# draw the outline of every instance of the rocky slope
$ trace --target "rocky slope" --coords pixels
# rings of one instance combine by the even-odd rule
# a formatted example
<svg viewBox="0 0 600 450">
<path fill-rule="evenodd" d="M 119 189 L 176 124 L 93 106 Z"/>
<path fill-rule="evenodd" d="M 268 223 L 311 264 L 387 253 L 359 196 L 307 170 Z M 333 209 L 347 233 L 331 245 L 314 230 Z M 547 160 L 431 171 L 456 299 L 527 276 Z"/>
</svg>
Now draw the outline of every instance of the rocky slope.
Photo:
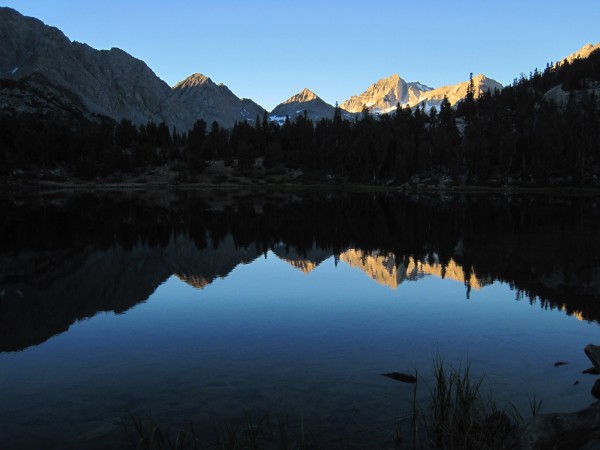
<svg viewBox="0 0 600 450">
<path fill-rule="evenodd" d="M 433 89 L 418 82 L 412 82 L 408 83 L 398 75 L 395 74 L 387 78 L 382 79 L 371 85 L 368 89 L 358 96 L 353 96 L 349 99 L 343 102 L 340 107 L 349 112 L 358 113 L 362 111 L 365 106 L 375 113 L 386 113 L 395 109 L 399 102 L 401 106 L 418 103 L 423 93 Z"/>
<path fill-rule="evenodd" d="M 185 111 L 176 105 L 165 101 L 171 93 L 170 87 L 156 76 L 152 70 L 142 61 L 117 48 L 106 50 L 95 50 L 87 45 L 71 41 L 58 29 L 46 25 L 34 18 L 26 17 L 9 8 L 0 8 L 0 72 L 4 78 L 29 80 L 33 85 L 65 90 L 74 94 L 89 112 L 102 114 L 120 120 L 123 116 L 141 124 L 147 121 L 166 122 L 174 125 L 185 116 Z"/>
<path fill-rule="evenodd" d="M 426 111 L 435 106 L 438 110 L 444 97 L 448 98 L 451 105 L 455 104 L 466 98 L 470 82 L 470 80 L 453 85 L 440 87 L 423 93 L 418 100 L 410 104 L 411 107 L 424 103 Z M 496 81 L 481 74 L 473 77 L 474 92 L 475 98 L 487 91 L 493 91 L 495 89 L 502 90 L 502 85 Z"/>
<path fill-rule="evenodd" d="M 597 98 L 600 94 L 600 82 L 591 80 L 587 80 L 583 82 L 583 88 L 572 91 L 564 90 L 562 84 L 554 87 L 550 89 L 545 93 L 544 98 L 547 101 L 552 101 L 561 107 L 565 107 L 567 104 L 571 93 L 575 96 L 576 101 L 580 101 L 584 96 L 594 94 Z M 573 63 L 575 60 L 588 58 L 592 53 L 600 49 L 600 43 L 596 44 L 597 45 L 587 44 L 576 52 L 570 55 L 556 65 L 559 65 L 565 62 Z"/>
<path fill-rule="evenodd" d="M 589 57 L 591 53 L 595 51 L 600 49 L 600 43 L 594 44 L 589 43 L 580 49 L 572 54 L 563 59 L 563 61 L 567 61 L 570 63 L 577 59 L 584 59 Z"/>
<path fill-rule="evenodd" d="M 22 80 L 0 79 L 0 110 L 9 113 L 41 114 L 54 120 L 65 120 L 76 119 L 82 117 L 91 118 L 91 115 L 87 113 L 86 109 L 80 101 L 78 97 L 68 91 L 51 86 Z"/>
<path fill-rule="evenodd" d="M 226 86 L 213 83 L 209 78 L 196 74 L 179 83 L 172 89 L 162 80 L 142 61 L 117 48 L 106 50 L 95 50 L 87 45 L 71 41 L 57 28 L 51 27 L 34 18 L 24 16 L 11 8 L 0 8 L 0 78 L 20 81 L 20 91 L 3 89 L 0 93 L 0 108 L 10 112 L 14 111 L 62 114 L 66 104 L 69 109 L 75 108 L 84 114 L 94 113 L 108 116 L 118 121 L 125 117 L 139 124 L 151 121 L 164 122 L 181 130 L 188 130 L 199 118 L 211 123 L 215 120 L 224 127 L 232 127 L 236 120 L 254 121 L 257 115 L 262 116 L 264 109 L 250 100 L 237 98 Z M 20 97 L 26 98 L 26 102 L 17 102 Z"/>
<path fill-rule="evenodd" d="M 554 102 L 561 107 L 566 107 L 572 92 L 577 102 L 580 102 L 584 95 L 589 95 L 593 93 L 596 97 L 600 96 L 600 83 L 591 81 L 586 83 L 585 88 L 574 91 L 570 91 L 564 90 L 562 85 L 555 86 L 547 91 L 544 95 L 544 100 Z"/>
<path fill-rule="evenodd" d="M 227 128 L 231 128 L 237 122 L 246 120 L 250 123 L 254 123 L 257 116 L 261 118 L 266 110 L 251 100 L 238 98 L 225 84 L 216 84 L 209 78 L 197 72 L 174 86 L 171 96 L 171 100 L 182 105 L 189 114 L 183 125 L 184 129 L 192 128 L 194 122 L 199 119 L 206 121 L 209 125 L 214 121 Z"/>
</svg>

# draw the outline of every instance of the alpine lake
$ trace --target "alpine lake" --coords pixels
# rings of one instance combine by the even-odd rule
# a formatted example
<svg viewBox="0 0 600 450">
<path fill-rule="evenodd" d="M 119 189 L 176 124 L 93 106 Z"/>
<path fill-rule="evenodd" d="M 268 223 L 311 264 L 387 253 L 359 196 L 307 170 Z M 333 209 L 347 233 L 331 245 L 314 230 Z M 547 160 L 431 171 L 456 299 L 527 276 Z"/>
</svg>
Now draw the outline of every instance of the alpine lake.
<svg viewBox="0 0 600 450">
<path fill-rule="evenodd" d="M 139 439 L 134 423 L 153 423 L 171 437 L 190 422 L 199 441 L 214 444 L 220 432 L 254 420 L 285 421 L 291 435 L 311 436 L 323 448 L 393 448 L 398 425 L 408 421 L 415 401 L 425 408 L 432 392 L 434 360 L 483 378 L 482 389 L 500 407 L 513 408 L 527 418 L 533 405 L 539 405 L 542 413 L 578 411 L 595 401 L 590 392 L 596 376 L 581 373 L 592 365 L 582 350 L 587 343 L 600 344 L 600 198 L 596 195 L 445 193 L 414 194 L 330 191 L 283 192 L 266 190 L 248 192 L 225 190 L 165 190 L 32 193 L 1 197 L 0 248 L 0 449 L 135 449 Z M 384 376 L 391 371 L 418 377 L 418 388 Z"/>
</svg>

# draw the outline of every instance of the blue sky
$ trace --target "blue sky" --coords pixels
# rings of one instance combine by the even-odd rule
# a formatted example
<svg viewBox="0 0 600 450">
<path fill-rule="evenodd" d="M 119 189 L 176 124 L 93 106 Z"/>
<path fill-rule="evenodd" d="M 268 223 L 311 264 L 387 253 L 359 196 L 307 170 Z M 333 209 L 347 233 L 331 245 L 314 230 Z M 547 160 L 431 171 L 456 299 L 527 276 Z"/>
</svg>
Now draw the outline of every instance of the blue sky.
<svg viewBox="0 0 600 450">
<path fill-rule="evenodd" d="M 0 3 L 59 28 L 71 39 L 102 49 L 118 47 L 145 61 L 157 75 L 171 86 L 195 72 L 203 73 L 218 83 L 225 83 L 237 96 L 251 98 L 269 110 L 306 86 L 332 105 L 360 93 L 378 79 L 397 73 L 407 81 L 419 81 L 434 88 L 467 80 L 470 73 L 482 73 L 504 84 L 511 83 L 521 72 L 525 73 L 568 55 L 586 44 L 600 42 L 600 0 L 558 1 L 554 0 L 462 1 L 458 2 L 434 0 L 424 1 L 294 1 L 201 1 L 105 0 L 101 1 L 21 0 Z"/>
</svg>

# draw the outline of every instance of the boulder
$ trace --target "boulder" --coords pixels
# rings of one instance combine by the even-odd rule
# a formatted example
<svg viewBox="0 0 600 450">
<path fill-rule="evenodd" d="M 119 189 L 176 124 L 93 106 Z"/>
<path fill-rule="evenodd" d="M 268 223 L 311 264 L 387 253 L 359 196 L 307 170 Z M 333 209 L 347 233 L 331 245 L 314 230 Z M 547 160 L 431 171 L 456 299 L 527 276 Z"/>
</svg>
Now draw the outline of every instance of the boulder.
<svg viewBox="0 0 600 450">
<path fill-rule="evenodd" d="M 584 351 L 588 357 L 592 362 L 595 370 L 596 370 L 596 373 L 600 373 L 600 346 L 591 344 L 588 344 L 584 349 Z"/>
<path fill-rule="evenodd" d="M 569 414 L 546 414 L 533 417 L 522 423 L 517 432 L 517 442 L 512 447 L 528 450 L 547 448 L 567 448 L 571 449 L 596 448 L 592 446 L 598 441 L 598 426 L 600 422 L 600 401 L 578 412 Z"/>
<path fill-rule="evenodd" d="M 596 379 L 591 391 L 592 394 L 595 398 L 600 399 L 600 379 Z"/>
</svg>

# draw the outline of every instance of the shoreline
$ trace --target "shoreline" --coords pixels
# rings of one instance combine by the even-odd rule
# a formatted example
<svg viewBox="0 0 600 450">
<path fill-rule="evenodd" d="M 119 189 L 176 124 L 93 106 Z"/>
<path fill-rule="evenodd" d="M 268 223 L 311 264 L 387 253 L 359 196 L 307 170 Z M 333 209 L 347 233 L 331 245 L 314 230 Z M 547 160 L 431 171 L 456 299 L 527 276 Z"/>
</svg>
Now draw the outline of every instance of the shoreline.
<svg viewBox="0 0 600 450">
<path fill-rule="evenodd" d="M 313 182 L 277 183 L 258 182 L 250 183 L 216 183 L 206 182 L 186 183 L 121 181 L 117 182 L 88 182 L 84 180 L 62 182 L 50 181 L 28 181 L 6 180 L 0 180 L 0 193 L 22 192 L 79 191 L 152 191 L 218 190 L 229 191 L 239 190 L 258 191 L 262 190 L 277 191 L 326 191 L 419 194 L 489 194 L 520 195 L 531 194 L 540 195 L 581 196 L 600 196 L 600 186 L 496 186 L 474 185 L 393 185 L 351 183 L 323 183 Z"/>
</svg>

